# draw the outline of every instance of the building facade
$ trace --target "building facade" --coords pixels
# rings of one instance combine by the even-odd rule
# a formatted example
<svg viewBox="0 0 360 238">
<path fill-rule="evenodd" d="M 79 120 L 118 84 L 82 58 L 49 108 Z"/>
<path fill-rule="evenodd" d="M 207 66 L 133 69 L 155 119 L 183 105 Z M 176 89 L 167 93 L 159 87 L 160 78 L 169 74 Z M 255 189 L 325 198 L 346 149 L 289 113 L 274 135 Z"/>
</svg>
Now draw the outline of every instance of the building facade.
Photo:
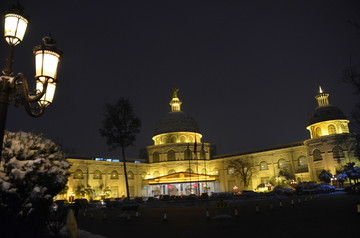
<svg viewBox="0 0 360 238">
<path fill-rule="evenodd" d="M 182 103 L 178 96 L 178 89 L 173 89 L 172 98 L 170 102 L 170 110 L 160 121 L 152 138 L 154 143 L 146 148 L 147 152 L 147 159 L 127 162 L 127 169 L 130 197 L 151 197 L 165 194 L 170 195 L 185 195 L 218 192 L 237 192 L 242 190 L 269 189 L 274 185 L 283 183 L 285 179 L 294 183 L 306 181 L 319 181 L 318 176 L 323 169 L 335 174 L 337 169 L 349 162 L 358 163 L 356 152 L 357 141 L 355 135 L 349 131 L 348 121 L 339 108 L 329 103 L 328 94 L 321 91 L 315 96 L 318 105 L 308 123 L 309 139 L 293 143 L 245 153 L 237 153 L 222 155 L 215 155 L 213 146 L 203 141 L 202 135 L 196 122 L 190 115 L 181 110 Z M 125 197 L 126 193 L 123 164 L 117 159 L 101 159 L 68 158 L 68 161 L 72 164 L 67 189 L 61 196 L 69 198 L 85 197 L 89 199 Z M 249 179 L 245 182 L 244 177 Z"/>
</svg>

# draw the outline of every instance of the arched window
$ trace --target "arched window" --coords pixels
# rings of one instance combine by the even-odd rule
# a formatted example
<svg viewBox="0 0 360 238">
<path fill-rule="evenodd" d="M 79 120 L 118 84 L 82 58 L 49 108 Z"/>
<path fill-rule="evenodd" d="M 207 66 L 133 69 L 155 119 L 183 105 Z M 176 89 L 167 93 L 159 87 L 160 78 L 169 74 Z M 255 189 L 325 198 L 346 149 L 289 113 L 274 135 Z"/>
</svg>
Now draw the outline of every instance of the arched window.
<svg viewBox="0 0 360 238">
<path fill-rule="evenodd" d="M 193 173 L 193 170 L 189 168 L 185 171 L 188 173 Z"/>
<path fill-rule="evenodd" d="M 119 177 L 119 175 L 117 171 L 115 170 L 114 170 L 111 172 L 110 179 L 118 179 Z"/>
<path fill-rule="evenodd" d="M 201 174 L 207 174 L 207 171 L 204 167 L 201 171 Z"/>
<path fill-rule="evenodd" d="M 185 143 L 186 141 L 186 137 L 184 136 L 180 136 L 180 141 L 181 143 Z"/>
<path fill-rule="evenodd" d="M 268 164 L 264 161 L 263 160 L 260 164 L 260 170 L 268 170 Z"/>
<path fill-rule="evenodd" d="M 153 162 L 155 163 L 160 161 L 160 157 L 158 152 L 154 152 L 153 155 Z"/>
<path fill-rule="evenodd" d="M 320 127 L 316 127 L 315 132 L 315 137 L 321 137 L 322 136 L 322 132 Z"/>
<path fill-rule="evenodd" d="M 93 179 L 101 179 L 102 178 L 102 174 L 101 171 L 97 170 L 95 172 L 94 170 Z"/>
<path fill-rule="evenodd" d="M 191 150 L 190 149 L 186 149 L 184 152 L 184 158 L 185 160 L 189 160 L 193 159 L 193 155 Z"/>
<path fill-rule="evenodd" d="M 331 125 L 328 125 L 328 133 L 329 135 L 336 134 L 336 129 L 334 125 L 333 124 L 329 124 Z"/>
<path fill-rule="evenodd" d="M 134 173 L 132 171 L 128 171 L 127 175 L 129 180 L 134 180 Z"/>
<path fill-rule="evenodd" d="M 168 174 L 173 174 L 177 172 L 173 169 L 172 169 L 168 171 Z"/>
<path fill-rule="evenodd" d="M 153 174 L 154 179 L 155 178 L 160 176 L 160 173 L 157 171 L 156 170 Z"/>
<path fill-rule="evenodd" d="M 141 173 L 141 178 L 144 179 L 146 178 L 147 174 L 145 171 Z"/>
<path fill-rule="evenodd" d="M 343 149 L 339 146 L 335 146 L 333 149 L 333 158 L 339 159 L 340 158 L 344 158 L 344 156 Z"/>
<path fill-rule="evenodd" d="M 321 151 L 319 149 L 315 149 L 313 152 L 313 160 L 316 161 L 322 160 L 322 158 Z"/>
<path fill-rule="evenodd" d="M 230 175 L 234 174 L 235 172 L 235 168 L 231 166 L 230 165 L 227 169 L 227 173 Z"/>
<path fill-rule="evenodd" d="M 171 136 L 170 143 L 176 143 L 176 136 Z"/>
<path fill-rule="evenodd" d="M 213 175 L 218 175 L 219 173 L 219 169 L 218 168 L 214 168 L 213 171 Z"/>
<path fill-rule="evenodd" d="M 307 158 L 304 156 L 300 156 L 299 159 L 299 166 L 307 166 L 308 165 Z"/>
<path fill-rule="evenodd" d="M 169 150 L 167 154 L 167 160 L 170 161 L 175 161 L 176 159 L 175 155 L 175 151 L 173 150 Z"/>
<path fill-rule="evenodd" d="M 74 179 L 83 179 L 84 177 L 83 173 L 81 169 L 76 169 L 74 172 Z"/>
<path fill-rule="evenodd" d="M 286 168 L 287 166 L 286 160 L 284 159 L 280 159 L 278 162 L 278 166 L 281 170 L 281 168 Z"/>
</svg>

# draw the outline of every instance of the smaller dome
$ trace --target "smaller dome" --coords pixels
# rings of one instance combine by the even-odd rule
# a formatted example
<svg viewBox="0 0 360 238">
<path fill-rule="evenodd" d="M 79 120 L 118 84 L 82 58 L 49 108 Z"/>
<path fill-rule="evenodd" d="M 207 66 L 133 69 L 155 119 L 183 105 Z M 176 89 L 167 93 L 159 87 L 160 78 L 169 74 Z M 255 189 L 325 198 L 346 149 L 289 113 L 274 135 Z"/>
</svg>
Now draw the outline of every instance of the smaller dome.
<svg viewBox="0 0 360 238">
<path fill-rule="evenodd" d="M 308 125 L 314 124 L 320 122 L 332 120 L 343 119 L 347 119 L 343 113 L 338 107 L 329 104 L 325 106 L 320 106 L 316 108 L 313 114 L 308 123 L 310 124 Z"/>
<path fill-rule="evenodd" d="M 155 135 L 157 135 L 165 133 L 176 132 L 193 132 L 200 133 L 200 131 L 197 122 L 188 114 L 182 111 L 171 111 L 166 114 L 159 122 L 155 130 L 154 136 Z"/>
</svg>

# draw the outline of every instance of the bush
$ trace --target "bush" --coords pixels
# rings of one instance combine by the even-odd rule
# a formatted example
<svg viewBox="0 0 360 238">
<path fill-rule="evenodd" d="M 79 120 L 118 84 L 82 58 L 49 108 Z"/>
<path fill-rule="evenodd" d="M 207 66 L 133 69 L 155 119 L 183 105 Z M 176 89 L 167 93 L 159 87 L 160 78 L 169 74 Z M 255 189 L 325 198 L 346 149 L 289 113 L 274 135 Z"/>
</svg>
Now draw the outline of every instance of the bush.
<svg viewBox="0 0 360 238">
<path fill-rule="evenodd" d="M 18 132 L 6 132 L 4 138 L 4 142 L 0 167 L 0 227 L 3 232 L 14 233 L 4 235 L 19 237 L 40 237 L 45 231 L 49 210 L 54 197 L 65 187 L 69 173 L 67 170 L 70 165 L 65 161 L 65 157 L 60 148 L 56 144 L 40 135 L 36 135 L 32 133 Z"/>
</svg>

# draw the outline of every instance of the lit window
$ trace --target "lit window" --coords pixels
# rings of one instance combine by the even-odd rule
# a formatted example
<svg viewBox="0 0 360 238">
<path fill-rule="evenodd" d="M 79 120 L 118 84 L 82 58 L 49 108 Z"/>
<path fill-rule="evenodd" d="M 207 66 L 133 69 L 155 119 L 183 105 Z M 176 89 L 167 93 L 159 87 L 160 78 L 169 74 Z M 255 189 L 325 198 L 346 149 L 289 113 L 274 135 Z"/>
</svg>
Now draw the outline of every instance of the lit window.
<svg viewBox="0 0 360 238">
<path fill-rule="evenodd" d="M 84 178 L 83 173 L 81 169 L 77 169 L 76 171 L 75 169 L 74 175 L 74 179 L 83 179 Z"/>
<path fill-rule="evenodd" d="M 119 177 L 119 175 L 117 171 L 115 170 L 114 169 L 111 173 L 110 179 L 118 179 Z"/>
<path fill-rule="evenodd" d="M 314 161 L 318 161 L 323 159 L 322 158 L 321 151 L 317 149 L 316 148 L 313 152 L 313 157 Z"/>
<path fill-rule="evenodd" d="M 101 171 L 97 170 L 96 170 L 93 175 L 93 179 L 101 179 L 102 178 L 102 174 Z"/>
<path fill-rule="evenodd" d="M 235 173 L 235 168 L 231 166 L 229 167 L 228 167 L 227 171 L 229 175 L 231 175 Z"/>
<path fill-rule="evenodd" d="M 260 163 L 260 170 L 268 170 L 268 164 L 264 161 Z"/>
<path fill-rule="evenodd" d="M 128 171 L 127 175 L 129 180 L 133 180 L 134 178 L 134 173 L 132 171 Z"/>
<path fill-rule="evenodd" d="M 315 137 L 321 137 L 322 136 L 322 132 L 320 127 L 317 127 L 315 130 Z"/>
<path fill-rule="evenodd" d="M 157 171 L 156 170 L 153 174 L 154 179 L 155 178 L 160 176 L 160 173 Z"/>
<path fill-rule="evenodd" d="M 336 134 L 336 129 L 334 125 L 330 124 L 329 126 L 328 124 L 328 133 L 329 135 Z"/>
<path fill-rule="evenodd" d="M 214 168 L 213 171 L 213 175 L 218 175 L 219 173 L 219 169 L 218 168 Z"/>
<path fill-rule="evenodd" d="M 168 171 L 168 174 L 173 174 L 177 172 L 173 169 L 172 169 Z"/>
<path fill-rule="evenodd" d="M 186 173 L 193 173 L 193 170 L 189 168 L 186 170 Z"/>
<path fill-rule="evenodd" d="M 299 156 L 299 166 L 307 166 L 308 165 L 307 158 L 305 156 L 301 156 L 300 158 Z"/>
<path fill-rule="evenodd" d="M 278 167 L 281 168 L 286 168 L 287 166 L 285 159 L 280 159 L 278 162 Z"/>
</svg>

